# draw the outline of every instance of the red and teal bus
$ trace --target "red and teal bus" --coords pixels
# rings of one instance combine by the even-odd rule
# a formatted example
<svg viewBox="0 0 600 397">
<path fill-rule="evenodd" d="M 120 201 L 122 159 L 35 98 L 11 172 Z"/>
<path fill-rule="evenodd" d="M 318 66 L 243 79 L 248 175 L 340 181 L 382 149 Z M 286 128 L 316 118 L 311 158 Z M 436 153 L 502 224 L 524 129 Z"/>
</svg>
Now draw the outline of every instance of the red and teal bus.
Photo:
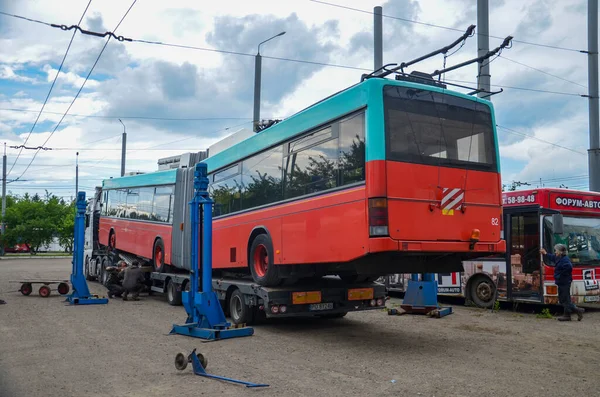
<svg viewBox="0 0 600 397">
<path fill-rule="evenodd" d="M 209 189 L 214 202 L 213 239 L 213 267 L 215 271 L 248 272 L 260 286 L 273 286 L 308 278 L 336 275 L 353 282 L 374 280 L 380 276 L 393 273 L 453 272 L 462 270 L 462 261 L 484 255 L 506 252 L 502 237 L 501 178 L 493 107 L 490 101 L 452 91 L 437 82 L 416 83 L 397 76 L 396 80 L 372 77 L 335 94 L 266 129 L 216 153 L 209 148 L 206 159 L 210 181 Z M 187 205 L 192 192 L 190 169 L 179 168 L 145 174 L 111 179 L 103 181 L 103 204 L 99 234 L 100 244 L 150 260 L 157 271 L 171 268 L 189 268 L 188 224 Z"/>
<path fill-rule="evenodd" d="M 558 290 L 553 277 L 553 264 L 544 262 L 539 250 L 542 246 L 551 253 L 555 244 L 562 243 L 568 247 L 568 255 L 574 266 L 571 293 L 574 304 L 600 303 L 600 193 L 550 188 L 540 188 L 513 192 L 505 192 L 503 196 L 505 236 L 508 246 L 505 256 L 484 257 L 463 262 L 464 272 L 437 274 L 438 294 L 468 298 L 480 307 L 492 307 L 496 293 L 498 300 L 546 304 L 558 304 Z M 385 281 L 390 291 L 404 291 L 409 274 L 389 275 Z"/>
</svg>

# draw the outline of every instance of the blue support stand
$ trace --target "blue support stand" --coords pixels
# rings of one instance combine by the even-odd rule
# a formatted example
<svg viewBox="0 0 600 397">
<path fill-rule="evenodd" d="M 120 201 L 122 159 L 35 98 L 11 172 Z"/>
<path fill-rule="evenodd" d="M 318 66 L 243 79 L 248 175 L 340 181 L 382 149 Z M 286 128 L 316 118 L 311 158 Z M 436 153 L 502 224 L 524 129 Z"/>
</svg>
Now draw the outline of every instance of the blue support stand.
<svg viewBox="0 0 600 397">
<path fill-rule="evenodd" d="M 412 274 L 407 287 L 401 308 L 410 314 L 421 314 L 434 315 L 437 317 L 443 317 L 452 313 L 452 307 L 441 308 L 438 303 L 437 289 L 438 285 L 432 273 L 422 274 L 422 280 L 419 281 L 419 274 Z"/>
<path fill-rule="evenodd" d="M 231 328 L 231 324 L 227 322 L 217 295 L 212 289 L 212 201 L 209 197 L 207 190 L 208 186 L 207 167 L 205 163 L 197 163 L 195 169 L 194 185 L 195 193 L 193 199 L 189 202 L 191 222 L 191 266 L 190 291 L 182 291 L 182 301 L 188 316 L 185 324 L 179 325 L 174 324 L 170 334 L 178 334 L 210 340 L 215 340 L 254 335 L 254 330 L 250 327 L 237 327 Z M 199 232 L 202 226 L 202 257 L 201 268 L 199 264 Z M 202 219 L 200 219 L 200 206 L 202 206 Z M 202 289 L 199 291 L 200 276 Z"/>
<path fill-rule="evenodd" d="M 85 192 L 78 192 L 76 205 L 77 211 L 74 229 L 74 250 L 72 262 L 72 272 L 70 279 L 73 288 L 73 292 L 65 299 L 72 305 L 107 304 L 108 298 L 100 298 L 96 295 L 91 295 L 85 277 L 83 270 L 84 241 L 85 237 L 85 213 L 86 205 Z"/>
</svg>

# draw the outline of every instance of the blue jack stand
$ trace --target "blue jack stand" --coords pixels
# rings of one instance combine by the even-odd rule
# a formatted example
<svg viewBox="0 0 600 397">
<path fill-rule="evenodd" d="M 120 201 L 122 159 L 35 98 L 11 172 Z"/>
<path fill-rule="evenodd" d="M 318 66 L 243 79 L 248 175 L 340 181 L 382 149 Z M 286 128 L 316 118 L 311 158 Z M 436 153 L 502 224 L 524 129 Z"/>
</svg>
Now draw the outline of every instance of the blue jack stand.
<svg viewBox="0 0 600 397">
<path fill-rule="evenodd" d="M 72 272 L 70 279 L 73 288 L 73 292 L 65 299 L 72 305 L 108 304 L 108 298 L 100 298 L 96 295 L 91 295 L 85 277 L 83 270 L 83 255 L 85 232 L 85 213 L 86 205 L 85 192 L 78 192 L 77 200 L 76 204 L 77 212 L 75 220 L 74 239 L 74 250 L 72 262 Z"/>
<path fill-rule="evenodd" d="M 408 314 L 424 314 L 440 318 L 452 313 L 452 307 L 447 307 L 443 308 L 438 304 L 437 295 L 437 291 L 438 285 L 432 273 L 422 274 L 422 281 L 419 281 L 419 274 L 412 274 L 407 287 L 401 308 Z"/>
<path fill-rule="evenodd" d="M 191 354 L 187 356 L 183 353 L 177 353 L 175 360 L 175 365 L 178 370 L 184 370 L 189 362 L 192 363 L 194 374 L 205 377 L 244 385 L 248 388 L 267 387 L 270 385 L 266 384 L 257 384 L 250 382 L 242 381 L 233 379 L 210 374 L 206 373 L 207 359 L 200 353 L 196 353 L 196 349 L 194 349 Z"/>
<path fill-rule="evenodd" d="M 198 163 L 195 167 L 194 187 L 195 191 L 193 199 L 189 202 L 191 222 L 191 266 L 190 291 L 182 291 L 182 301 L 188 316 L 185 324 L 181 325 L 174 324 L 170 334 L 178 334 L 210 340 L 216 340 L 253 335 L 254 329 L 250 327 L 233 327 L 227 322 L 217 295 L 212 289 L 212 199 L 209 198 L 207 190 L 208 186 L 207 167 L 206 163 Z M 199 269 L 199 229 L 202 225 L 202 274 Z M 202 290 L 198 291 L 200 275 L 202 283 Z M 200 220 L 199 206 L 202 206 L 202 219 Z"/>
</svg>

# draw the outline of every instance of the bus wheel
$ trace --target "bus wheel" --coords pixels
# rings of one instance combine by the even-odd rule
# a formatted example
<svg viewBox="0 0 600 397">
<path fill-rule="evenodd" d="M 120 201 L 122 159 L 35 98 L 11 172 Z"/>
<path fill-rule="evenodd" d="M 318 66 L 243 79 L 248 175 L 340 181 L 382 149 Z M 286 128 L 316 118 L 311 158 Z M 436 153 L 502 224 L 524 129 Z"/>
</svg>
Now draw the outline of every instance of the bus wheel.
<svg viewBox="0 0 600 397">
<path fill-rule="evenodd" d="M 159 238 L 155 242 L 153 250 L 153 265 L 154 271 L 158 272 L 162 272 L 164 268 L 164 245 L 163 240 Z"/>
<path fill-rule="evenodd" d="M 90 260 L 89 256 L 86 256 L 84 264 L 84 274 L 87 281 L 92 281 L 93 279 L 93 278 L 90 274 Z"/>
<path fill-rule="evenodd" d="M 106 269 L 109 265 L 109 260 L 107 256 L 103 256 L 100 268 L 100 276 L 101 284 L 105 286 L 106 286 L 108 280 L 108 276 L 109 276 L 108 272 Z"/>
<path fill-rule="evenodd" d="M 251 273 L 255 282 L 262 286 L 277 286 L 281 281 L 277 267 L 274 264 L 273 249 L 271 239 L 265 234 L 259 234 L 253 241 L 250 252 L 249 262 Z"/>
<path fill-rule="evenodd" d="M 473 302 L 479 307 L 484 308 L 491 308 L 493 305 L 495 297 L 495 286 L 493 282 L 487 277 L 480 276 L 472 280 L 470 284 L 470 297 Z"/>
<path fill-rule="evenodd" d="M 109 238 L 108 247 L 112 250 L 116 248 L 116 235 L 114 231 L 111 231 Z"/>
<path fill-rule="evenodd" d="M 181 291 L 177 291 L 177 286 L 176 284 L 173 280 L 169 280 L 167 286 L 167 301 L 170 305 L 174 306 L 178 306 L 182 304 L 182 295 Z"/>
<path fill-rule="evenodd" d="M 229 306 L 230 316 L 233 323 L 237 325 L 240 324 L 251 324 L 253 319 L 253 313 L 252 308 L 245 303 L 244 295 L 239 291 L 241 290 L 237 289 L 231 294 L 229 301 Z"/>
</svg>

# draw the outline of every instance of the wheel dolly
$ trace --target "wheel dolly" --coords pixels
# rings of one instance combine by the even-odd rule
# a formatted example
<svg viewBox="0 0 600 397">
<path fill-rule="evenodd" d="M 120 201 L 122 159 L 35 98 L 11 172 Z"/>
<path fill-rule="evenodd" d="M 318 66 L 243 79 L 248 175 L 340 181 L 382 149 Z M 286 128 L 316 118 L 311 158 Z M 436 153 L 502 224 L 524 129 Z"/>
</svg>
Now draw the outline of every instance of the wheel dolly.
<svg viewBox="0 0 600 397">
<path fill-rule="evenodd" d="M 420 282 L 418 274 L 412 274 L 406 290 L 403 302 L 400 307 L 405 311 L 400 313 L 395 309 L 388 309 L 388 315 L 413 314 L 424 314 L 433 317 L 440 318 L 452 314 L 452 307 L 446 307 L 442 308 L 438 303 L 438 298 L 437 291 L 438 285 L 433 273 L 424 273 Z"/>
<path fill-rule="evenodd" d="M 174 324 L 170 333 L 195 337 L 212 341 L 237 337 L 251 336 L 254 332 L 253 328 L 232 326 L 226 319 L 217 295 L 212 289 L 212 201 L 209 197 L 207 190 L 208 186 L 207 167 L 206 163 L 197 163 L 194 172 L 194 196 L 189 203 L 191 223 L 191 252 L 190 291 L 182 291 L 182 302 L 188 315 L 185 324 L 179 325 Z M 199 233 L 202 229 L 202 253 L 201 270 L 199 264 Z M 199 211 L 202 205 L 202 212 Z"/>
<path fill-rule="evenodd" d="M 194 374 L 200 376 L 244 385 L 248 388 L 268 387 L 268 384 L 259 384 L 243 381 L 233 379 L 210 374 L 206 372 L 208 361 L 205 356 L 200 353 L 196 353 L 196 349 L 195 349 L 186 357 L 185 353 L 179 352 L 175 358 L 175 367 L 181 371 L 185 369 L 190 361 L 192 364 Z"/>
<path fill-rule="evenodd" d="M 83 255 L 85 232 L 85 213 L 86 205 L 85 192 L 78 192 L 76 206 L 77 211 L 75 220 L 74 233 L 74 249 L 72 263 L 72 272 L 70 279 L 73 289 L 72 294 L 68 295 L 66 301 L 73 305 L 108 304 L 108 298 L 101 298 L 96 295 L 91 294 L 88 287 L 83 270 L 84 261 Z"/>
</svg>

